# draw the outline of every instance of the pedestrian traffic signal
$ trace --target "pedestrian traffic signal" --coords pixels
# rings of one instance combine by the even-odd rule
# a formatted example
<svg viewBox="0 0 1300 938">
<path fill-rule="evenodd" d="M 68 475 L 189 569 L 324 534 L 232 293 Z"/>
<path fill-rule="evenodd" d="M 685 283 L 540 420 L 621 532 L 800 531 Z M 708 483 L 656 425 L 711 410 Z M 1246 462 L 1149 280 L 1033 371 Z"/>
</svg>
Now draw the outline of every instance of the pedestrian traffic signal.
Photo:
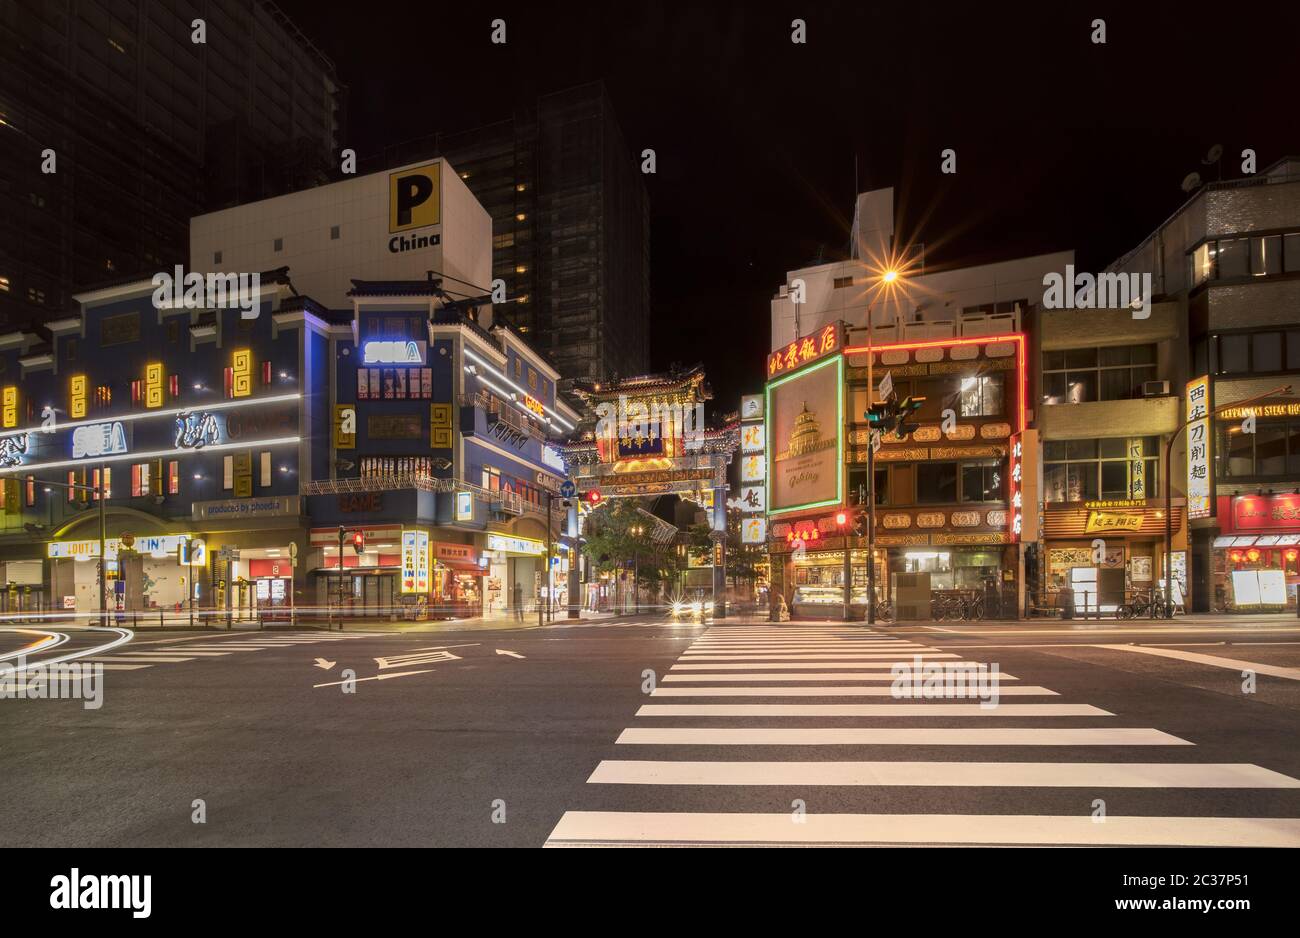
<svg viewBox="0 0 1300 938">
<path fill-rule="evenodd" d="M 927 399 L 923 396 L 909 396 L 897 405 L 895 430 L 898 437 L 902 437 L 914 432 L 920 425 L 916 422 L 909 422 L 908 418 L 912 417 Z"/>
<path fill-rule="evenodd" d="M 842 511 L 837 513 L 836 518 L 836 523 L 839 527 L 843 527 L 847 522 L 847 514 Z"/>
<path fill-rule="evenodd" d="M 598 489 L 592 489 L 588 491 L 586 496 L 589 503 L 592 508 L 598 507 L 601 503 L 602 499 L 602 495 Z"/>
<path fill-rule="evenodd" d="M 866 416 L 869 424 L 875 429 L 879 429 L 886 432 L 889 428 L 887 424 L 891 415 L 891 406 L 890 402 L 877 402 L 871 404 L 866 412 Z"/>
<path fill-rule="evenodd" d="M 868 511 L 860 509 L 855 513 L 853 531 L 855 536 L 860 537 L 865 536 L 868 530 L 869 520 Z"/>
<path fill-rule="evenodd" d="M 364 551 L 364 534 L 360 531 L 355 531 L 352 536 L 352 545 L 356 553 L 359 555 Z"/>
</svg>

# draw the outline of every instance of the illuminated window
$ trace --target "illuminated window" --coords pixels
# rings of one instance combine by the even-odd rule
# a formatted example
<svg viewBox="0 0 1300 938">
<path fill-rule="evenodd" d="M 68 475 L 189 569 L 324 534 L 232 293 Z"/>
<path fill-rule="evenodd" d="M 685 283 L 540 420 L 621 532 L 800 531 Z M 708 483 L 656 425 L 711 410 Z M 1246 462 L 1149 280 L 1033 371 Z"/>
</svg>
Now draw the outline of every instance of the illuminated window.
<svg viewBox="0 0 1300 938">
<path fill-rule="evenodd" d="M 179 494 L 179 461 L 173 460 L 168 462 L 168 469 L 167 494 L 172 495 Z"/>
<path fill-rule="evenodd" d="M 25 503 L 29 508 L 35 505 L 35 483 L 34 476 L 26 476 L 25 495 Z"/>
<path fill-rule="evenodd" d="M 132 472 L 131 493 L 133 497 L 149 496 L 151 489 L 151 466 L 148 462 L 132 465 Z"/>
<path fill-rule="evenodd" d="M 223 458 L 223 489 L 228 490 L 233 489 L 233 456 L 228 455 Z"/>
<path fill-rule="evenodd" d="M 259 456 L 260 468 L 260 484 L 264 487 L 269 487 L 272 483 L 272 464 L 270 451 L 262 451 Z"/>
<path fill-rule="evenodd" d="M 75 470 L 71 470 L 67 472 L 67 481 L 68 485 L 67 492 L 67 502 L 73 502 L 76 500 L 77 490 L 73 487 L 77 482 L 77 478 Z"/>
</svg>

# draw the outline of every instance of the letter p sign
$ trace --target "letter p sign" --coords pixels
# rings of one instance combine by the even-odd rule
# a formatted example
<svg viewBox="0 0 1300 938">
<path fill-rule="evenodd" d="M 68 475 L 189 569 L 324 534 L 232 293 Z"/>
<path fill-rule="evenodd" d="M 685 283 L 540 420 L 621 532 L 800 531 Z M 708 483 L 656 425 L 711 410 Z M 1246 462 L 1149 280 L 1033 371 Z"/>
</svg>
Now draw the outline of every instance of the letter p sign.
<svg viewBox="0 0 1300 938">
<path fill-rule="evenodd" d="M 441 163 L 436 162 L 390 174 L 390 233 L 440 224 L 440 197 L 439 187 Z"/>
</svg>

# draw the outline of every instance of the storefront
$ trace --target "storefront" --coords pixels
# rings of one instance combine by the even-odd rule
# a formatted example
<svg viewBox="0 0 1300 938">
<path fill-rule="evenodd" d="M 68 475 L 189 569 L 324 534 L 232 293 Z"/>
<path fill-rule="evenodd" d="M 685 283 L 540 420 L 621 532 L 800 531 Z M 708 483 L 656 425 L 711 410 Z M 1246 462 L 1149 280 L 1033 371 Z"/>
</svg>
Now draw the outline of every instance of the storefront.
<svg viewBox="0 0 1300 938">
<path fill-rule="evenodd" d="M 310 540 L 317 562 L 313 571 L 316 579 L 316 602 L 321 608 L 342 605 L 345 615 L 391 615 L 401 602 L 403 566 L 402 541 L 403 528 L 400 524 L 349 527 L 342 547 L 342 565 L 340 569 L 338 527 L 311 529 Z M 362 536 L 362 547 L 359 553 L 353 546 L 353 536 L 356 532 Z"/>
<path fill-rule="evenodd" d="M 129 534 L 108 538 L 105 542 L 109 608 L 119 611 L 163 610 L 177 611 L 189 605 L 192 593 L 196 607 L 202 605 L 207 597 L 199 581 L 206 567 L 207 555 L 205 540 L 186 534 L 135 536 Z M 92 539 L 49 541 L 45 546 L 49 568 L 48 579 L 52 608 L 72 612 L 91 612 L 99 609 L 99 562 L 100 541 Z M 192 557 L 186 546 L 192 545 Z"/>
<path fill-rule="evenodd" d="M 1044 528 L 1045 545 L 1044 588 L 1047 599 L 1061 604 L 1063 592 L 1070 595 L 1078 613 L 1112 614 L 1135 595 L 1163 589 L 1163 559 L 1166 528 L 1164 501 L 1148 499 L 1125 499 L 1067 503 L 1049 503 L 1045 509 Z M 1174 606 L 1183 608 L 1187 591 L 1186 557 L 1182 499 L 1173 500 L 1173 531 Z"/>
<path fill-rule="evenodd" d="M 1220 533 L 1211 544 L 1211 582 L 1214 610 L 1242 613 L 1295 610 L 1300 579 L 1300 493 L 1259 495 L 1219 496 L 1217 504 Z"/>
<path fill-rule="evenodd" d="M 488 557 L 486 589 L 487 613 L 514 608 L 515 587 L 518 587 L 524 606 L 530 606 L 542 595 L 543 575 L 547 553 L 546 543 L 539 539 L 507 534 L 488 534 L 485 538 L 484 555 Z"/>
<path fill-rule="evenodd" d="M 458 618 L 481 615 L 487 570 L 481 561 L 484 559 L 473 545 L 436 541 L 433 546 L 432 594 L 430 600 L 430 615 L 436 618 Z"/>
</svg>

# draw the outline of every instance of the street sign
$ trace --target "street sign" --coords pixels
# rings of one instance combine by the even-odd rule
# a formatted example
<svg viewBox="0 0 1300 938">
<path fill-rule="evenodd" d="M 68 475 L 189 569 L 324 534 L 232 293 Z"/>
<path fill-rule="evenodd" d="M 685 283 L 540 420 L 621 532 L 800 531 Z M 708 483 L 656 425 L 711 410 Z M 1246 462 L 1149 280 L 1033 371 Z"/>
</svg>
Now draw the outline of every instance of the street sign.
<svg viewBox="0 0 1300 938">
<path fill-rule="evenodd" d="M 887 400 L 893 391 L 892 372 L 887 372 L 880 382 L 879 387 L 879 396 L 881 400 Z"/>
<path fill-rule="evenodd" d="M 561 497 L 568 499 L 573 497 L 576 493 L 576 485 L 571 479 L 567 479 L 561 483 L 560 490 Z"/>
</svg>

